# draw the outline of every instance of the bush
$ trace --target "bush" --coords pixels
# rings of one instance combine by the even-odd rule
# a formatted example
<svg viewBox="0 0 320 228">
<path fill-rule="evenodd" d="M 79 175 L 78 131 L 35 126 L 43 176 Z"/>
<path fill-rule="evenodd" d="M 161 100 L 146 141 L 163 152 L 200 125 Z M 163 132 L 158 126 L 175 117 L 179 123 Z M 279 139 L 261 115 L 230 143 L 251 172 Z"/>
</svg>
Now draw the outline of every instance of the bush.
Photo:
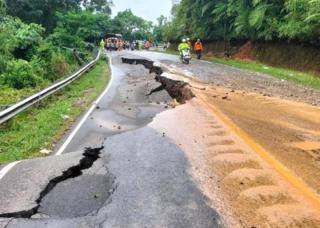
<svg viewBox="0 0 320 228">
<path fill-rule="evenodd" d="M 58 79 L 67 75 L 71 70 L 71 65 L 74 64 L 74 61 L 71 50 L 67 50 L 64 48 L 60 48 L 56 46 L 51 42 L 47 40 L 46 40 L 42 42 L 37 50 L 36 55 L 37 58 L 42 60 L 42 67 L 47 70 L 44 75 L 44 79 L 49 80 L 52 82 Z"/>
<path fill-rule="evenodd" d="M 50 74 L 46 77 L 52 81 L 57 80 L 57 79 L 67 75 L 70 71 L 70 67 L 65 58 L 62 54 L 56 53 L 54 55 L 53 53 L 50 63 Z"/>
<path fill-rule="evenodd" d="M 39 46 L 36 51 L 35 55 L 42 60 L 43 60 L 47 63 L 49 63 L 55 50 L 54 46 L 49 42 L 43 41 Z"/>
<path fill-rule="evenodd" d="M 41 77 L 44 73 L 41 67 L 40 68 L 40 63 L 35 61 L 30 63 L 24 60 L 13 60 L 8 64 L 8 68 L 7 72 L 3 75 L 3 80 L 4 84 L 5 84 L 12 88 L 18 89 L 22 89 L 28 87 L 35 87 L 41 83 L 43 81 Z"/>
</svg>

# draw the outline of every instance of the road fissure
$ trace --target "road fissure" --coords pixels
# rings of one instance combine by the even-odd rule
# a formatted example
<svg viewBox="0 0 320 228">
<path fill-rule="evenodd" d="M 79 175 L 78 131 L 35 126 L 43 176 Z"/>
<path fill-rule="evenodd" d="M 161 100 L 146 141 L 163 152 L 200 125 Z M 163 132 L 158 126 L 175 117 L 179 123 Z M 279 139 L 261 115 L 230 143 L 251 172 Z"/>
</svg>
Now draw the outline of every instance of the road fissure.
<svg viewBox="0 0 320 228">
<path fill-rule="evenodd" d="M 103 150 L 105 146 L 100 146 L 102 147 L 94 148 L 86 148 L 83 154 L 83 158 L 81 159 L 77 165 L 71 167 L 64 171 L 63 171 L 61 175 L 51 179 L 44 189 L 40 192 L 38 199 L 35 201 L 37 205 L 34 207 L 28 210 L 19 211 L 15 212 L 0 214 L 0 218 L 30 218 L 34 215 L 38 213 L 38 210 L 43 199 L 46 196 L 60 183 L 65 181 L 69 179 L 75 178 L 82 175 L 82 171 L 91 168 L 96 160 L 98 160 L 100 157 L 101 150 Z"/>
<path fill-rule="evenodd" d="M 153 61 L 148 60 L 144 59 L 138 59 L 122 58 L 123 63 L 140 65 L 138 64 L 142 64 L 145 68 L 149 69 L 149 73 L 156 73 L 155 80 L 161 84 L 160 86 L 150 91 L 151 92 L 146 95 L 148 96 L 154 93 L 162 90 L 166 90 L 171 97 L 175 99 L 180 103 L 184 104 L 186 101 L 190 100 L 195 97 L 194 93 L 192 92 L 190 84 L 183 81 L 175 80 L 166 77 L 162 75 L 164 71 L 161 67 L 157 66 L 155 66 Z"/>
</svg>

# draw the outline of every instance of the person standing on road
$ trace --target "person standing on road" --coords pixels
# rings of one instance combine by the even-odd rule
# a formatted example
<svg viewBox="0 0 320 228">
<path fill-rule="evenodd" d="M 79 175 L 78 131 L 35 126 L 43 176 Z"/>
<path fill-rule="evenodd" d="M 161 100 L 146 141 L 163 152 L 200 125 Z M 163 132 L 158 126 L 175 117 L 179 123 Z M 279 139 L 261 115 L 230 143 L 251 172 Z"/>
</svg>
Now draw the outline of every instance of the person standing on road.
<svg viewBox="0 0 320 228">
<path fill-rule="evenodd" d="M 200 39 L 198 39 L 194 46 L 194 49 L 197 55 L 197 59 L 198 59 L 200 60 L 202 55 L 203 47 L 202 43 Z"/>
<path fill-rule="evenodd" d="M 111 52 L 112 50 L 112 41 L 109 39 L 107 39 L 107 51 Z"/>
<path fill-rule="evenodd" d="M 150 50 L 149 49 L 151 45 L 150 41 L 147 40 L 144 45 L 144 47 L 146 50 Z"/>
<path fill-rule="evenodd" d="M 101 39 L 100 43 L 100 47 L 101 49 L 105 48 L 105 43 L 104 39 Z"/>
</svg>

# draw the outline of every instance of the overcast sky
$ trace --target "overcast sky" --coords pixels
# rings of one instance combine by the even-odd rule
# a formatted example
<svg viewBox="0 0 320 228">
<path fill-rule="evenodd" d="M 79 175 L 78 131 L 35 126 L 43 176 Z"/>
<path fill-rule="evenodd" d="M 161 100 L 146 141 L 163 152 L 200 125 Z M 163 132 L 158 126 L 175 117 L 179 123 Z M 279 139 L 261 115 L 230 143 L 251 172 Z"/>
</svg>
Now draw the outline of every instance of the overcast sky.
<svg viewBox="0 0 320 228">
<path fill-rule="evenodd" d="M 113 0 L 114 4 L 114 7 L 112 7 L 112 15 L 115 16 L 119 11 L 123 11 L 127 9 L 131 9 L 134 14 L 147 20 L 156 23 L 158 18 L 161 14 L 167 17 L 171 16 L 170 15 L 170 11 L 172 6 L 172 0 Z"/>
</svg>

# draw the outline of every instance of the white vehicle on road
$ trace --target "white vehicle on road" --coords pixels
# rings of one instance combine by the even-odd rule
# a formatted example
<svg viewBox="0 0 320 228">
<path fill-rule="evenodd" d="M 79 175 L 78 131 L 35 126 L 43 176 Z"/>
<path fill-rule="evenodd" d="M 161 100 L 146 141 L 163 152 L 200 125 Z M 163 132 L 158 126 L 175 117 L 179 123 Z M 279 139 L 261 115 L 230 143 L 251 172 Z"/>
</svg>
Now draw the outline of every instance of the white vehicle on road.
<svg viewBox="0 0 320 228">
<path fill-rule="evenodd" d="M 182 49 L 181 52 L 181 59 L 182 63 L 187 64 L 189 64 L 191 59 L 191 55 L 190 50 L 189 48 L 184 48 L 186 49 Z"/>
</svg>

